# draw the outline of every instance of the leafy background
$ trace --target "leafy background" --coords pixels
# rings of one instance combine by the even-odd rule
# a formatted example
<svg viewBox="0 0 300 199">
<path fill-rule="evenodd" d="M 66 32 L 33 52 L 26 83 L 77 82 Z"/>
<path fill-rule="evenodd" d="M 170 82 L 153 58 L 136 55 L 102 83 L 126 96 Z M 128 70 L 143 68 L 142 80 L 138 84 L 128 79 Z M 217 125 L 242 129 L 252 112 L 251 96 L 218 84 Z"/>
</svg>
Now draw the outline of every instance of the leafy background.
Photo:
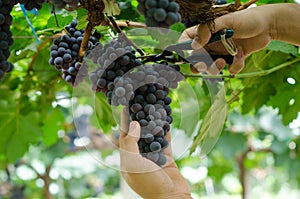
<svg viewBox="0 0 300 199">
<path fill-rule="evenodd" d="M 48 64 L 50 46 L 54 38 L 58 37 L 66 24 L 70 23 L 75 16 L 79 19 L 79 26 L 83 28 L 87 25 L 86 17 L 88 13 L 83 9 L 71 12 L 63 10 L 57 11 L 58 27 L 54 17 L 51 13 L 52 5 L 45 4 L 37 16 L 27 13 L 38 35 L 41 43 L 36 42 L 19 6 L 16 6 L 12 13 L 14 20 L 11 30 L 14 36 L 15 42 L 11 49 L 12 53 L 10 60 L 15 66 L 15 70 L 6 76 L 0 85 L 0 198 L 85 198 L 89 197 L 106 198 L 138 198 L 121 179 L 118 170 L 118 153 L 117 146 L 118 130 L 111 110 L 102 94 L 81 93 L 79 88 L 77 92 L 61 79 L 60 74 Z M 186 151 L 186 146 L 192 146 L 194 136 L 202 136 L 201 125 L 216 124 L 209 120 L 204 120 L 212 104 L 208 89 L 202 78 L 188 78 L 180 83 L 180 87 L 172 92 L 173 98 L 179 97 L 172 105 L 175 120 L 172 128 L 174 155 L 181 171 L 190 184 L 194 198 L 250 198 L 299 198 L 300 176 L 300 129 L 299 111 L 300 107 L 300 56 L 298 47 L 274 40 L 267 48 L 248 57 L 245 69 L 235 77 L 225 78 L 226 98 L 228 105 L 228 115 L 220 137 L 213 149 L 207 156 L 199 158 L 199 145 L 194 145 L 195 152 Z M 143 17 L 136 12 L 137 1 L 120 1 L 121 13 L 116 19 L 143 22 Z M 192 88 L 200 113 L 196 123 L 181 122 L 181 117 L 194 117 L 195 102 L 191 102 L 189 93 L 185 89 L 187 85 Z M 109 40 L 117 33 L 107 27 L 96 27 L 102 35 L 102 43 Z M 149 37 L 131 36 L 133 40 L 146 42 L 150 47 L 154 41 Z M 258 4 L 286 2 L 279 0 L 262 0 Z M 182 24 L 176 24 L 171 28 L 180 32 L 184 30 Z M 181 115 L 180 108 L 191 114 Z M 153 53 L 156 49 L 150 48 L 146 52 Z M 187 66 L 182 66 L 184 72 L 188 72 Z M 96 103 L 96 107 L 89 106 Z M 224 74 L 229 74 L 225 69 Z"/>
</svg>

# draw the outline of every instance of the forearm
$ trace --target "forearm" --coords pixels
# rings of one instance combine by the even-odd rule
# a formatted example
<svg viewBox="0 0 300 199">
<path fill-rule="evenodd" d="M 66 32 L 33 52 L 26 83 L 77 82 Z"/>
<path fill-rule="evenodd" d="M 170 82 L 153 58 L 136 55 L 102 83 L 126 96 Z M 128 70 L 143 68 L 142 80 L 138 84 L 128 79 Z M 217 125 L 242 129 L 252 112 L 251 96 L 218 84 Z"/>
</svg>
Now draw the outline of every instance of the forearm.
<svg viewBox="0 0 300 199">
<path fill-rule="evenodd" d="M 278 40 L 288 42 L 296 45 L 300 45 L 300 21 L 299 23 L 300 15 L 300 5 L 291 3 L 285 3 L 281 4 L 277 4 L 271 5 L 268 5 L 273 7 L 269 9 L 272 15 L 271 20 L 272 20 L 270 24 L 270 34 L 272 39 L 274 40 Z"/>
</svg>

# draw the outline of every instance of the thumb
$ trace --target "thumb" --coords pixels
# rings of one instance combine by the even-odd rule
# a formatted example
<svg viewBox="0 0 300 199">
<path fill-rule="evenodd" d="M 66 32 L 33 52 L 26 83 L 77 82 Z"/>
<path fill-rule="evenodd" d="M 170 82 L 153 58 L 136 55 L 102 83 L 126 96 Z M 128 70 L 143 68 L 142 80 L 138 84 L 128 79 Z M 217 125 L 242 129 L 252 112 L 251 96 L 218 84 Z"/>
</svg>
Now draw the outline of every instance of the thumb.
<svg viewBox="0 0 300 199">
<path fill-rule="evenodd" d="M 141 128 L 140 127 L 139 123 L 136 121 L 132 121 L 129 126 L 128 134 L 125 136 L 124 137 L 120 137 L 120 148 L 124 151 L 130 152 L 133 153 L 139 153 L 138 143 L 137 143 L 140 137 Z"/>
</svg>

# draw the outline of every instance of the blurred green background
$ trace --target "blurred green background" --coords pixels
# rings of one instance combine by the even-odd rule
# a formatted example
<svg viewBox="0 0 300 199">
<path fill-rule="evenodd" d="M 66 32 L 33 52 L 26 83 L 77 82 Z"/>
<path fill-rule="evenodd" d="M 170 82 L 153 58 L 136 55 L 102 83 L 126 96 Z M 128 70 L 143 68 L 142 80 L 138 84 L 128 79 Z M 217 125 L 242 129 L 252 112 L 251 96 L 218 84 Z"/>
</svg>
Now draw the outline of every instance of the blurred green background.
<svg viewBox="0 0 300 199">
<path fill-rule="evenodd" d="M 15 7 L 12 13 L 14 20 L 11 30 L 14 36 L 15 42 L 11 49 L 12 53 L 10 60 L 15 66 L 15 70 L 6 76 L 0 85 L 0 198 L 7 199 L 54 199 L 97 198 L 104 199 L 139 198 L 122 180 L 119 173 L 118 126 L 110 107 L 107 103 L 104 95 L 85 92 L 84 86 L 74 89 L 62 80 L 60 73 L 48 64 L 50 46 L 53 40 L 74 17 L 79 18 L 79 26 L 84 28 L 87 23 L 86 19 L 87 13 L 82 9 L 70 12 L 63 10 L 56 10 L 59 27 L 51 12 L 52 6 L 45 3 L 38 16 L 27 13 L 42 43 L 37 44 L 19 6 Z M 172 90 L 174 123 L 172 129 L 172 146 L 175 159 L 183 176 L 188 180 L 194 198 L 220 198 L 224 199 L 249 198 L 296 199 L 300 198 L 300 113 L 300 63 L 298 47 L 280 42 L 274 41 L 267 48 L 248 57 L 245 69 L 239 74 L 249 74 L 247 78 L 234 77 L 225 79 L 226 100 L 223 105 L 228 103 L 228 114 L 221 135 L 213 149 L 205 156 L 199 156 L 200 147 L 198 142 L 193 153 L 189 151 L 194 142 L 194 137 L 202 134 L 201 126 L 212 104 L 209 88 L 202 78 L 188 78 L 180 84 L 178 90 Z M 136 12 L 137 1 L 125 1 L 119 1 L 122 12 L 117 20 L 129 20 L 143 22 L 143 17 Z M 139 43 L 144 42 L 147 46 L 158 45 L 149 37 L 144 37 L 134 34 L 128 29 L 129 38 Z M 106 26 L 96 28 L 102 35 L 101 42 L 105 43 L 117 34 Z M 184 29 L 182 24 L 177 24 L 171 27 L 180 34 Z M 287 2 L 279 0 L 262 0 L 258 4 Z M 192 89 L 195 98 L 191 98 L 186 88 Z M 184 74 L 189 74 L 188 66 L 182 66 Z M 145 50 L 150 53 L 158 52 L 154 47 Z M 207 125 L 224 125 L 214 122 L 213 118 Z M 194 113 L 195 102 L 200 112 Z M 229 74 L 225 69 L 224 74 Z"/>
</svg>

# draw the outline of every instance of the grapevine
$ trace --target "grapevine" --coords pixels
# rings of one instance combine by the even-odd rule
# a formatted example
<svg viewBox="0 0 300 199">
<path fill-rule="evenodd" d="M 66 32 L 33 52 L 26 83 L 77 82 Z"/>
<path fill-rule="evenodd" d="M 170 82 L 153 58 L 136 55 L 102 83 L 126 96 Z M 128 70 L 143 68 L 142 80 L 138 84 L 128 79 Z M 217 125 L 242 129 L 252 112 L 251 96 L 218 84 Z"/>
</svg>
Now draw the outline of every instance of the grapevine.
<svg viewBox="0 0 300 199">
<path fill-rule="evenodd" d="M 88 74 L 88 55 L 90 55 L 92 63 L 98 66 L 94 71 L 89 74 L 93 91 L 104 93 L 109 104 L 113 106 L 124 105 L 130 115 L 130 120 L 139 122 L 141 129 L 141 137 L 138 143 L 141 155 L 151 160 L 161 167 L 166 161 L 163 151 L 169 144 L 165 138 L 173 121 L 171 105 L 170 90 L 177 88 L 178 84 L 183 78 L 179 66 L 175 63 L 177 59 L 169 58 L 158 60 L 146 61 L 141 58 L 146 57 L 143 51 L 132 41 L 128 38 L 115 21 L 113 16 L 121 13 L 116 1 L 91 0 L 93 1 L 79 0 L 72 1 L 68 0 L 10 0 L 0 0 L 0 81 L 6 73 L 12 71 L 13 65 L 7 61 L 10 55 L 9 47 L 13 44 L 12 34 L 10 28 L 13 19 L 10 14 L 14 6 L 19 3 L 24 5 L 25 10 L 41 9 L 44 3 L 49 2 L 56 8 L 69 11 L 83 8 L 87 10 L 87 19 L 88 23 L 85 29 L 77 29 L 78 21 L 75 19 L 63 29 L 61 37 L 55 39 L 50 49 L 49 64 L 55 67 L 55 69 L 61 71 L 63 79 L 73 86 L 77 86 Z M 204 22 L 196 19 L 199 15 L 194 14 L 197 7 L 191 8 L 194 12 L 187 12 L 185 1 L 165 0 L 139 0 L 137 9 L 145 18 L 146 26 L 151 27 L 170 28 L 174 23 L 184 22 L 187 27 Z M 224 10 L 218 8 L 211 10 L 212 6 L 226 3 L 221 0 L 217 2 L 208 0 L 200 4 L 206 9 L 201 9 L 198 14 L 208 13 L 202 16 L 207 20 L 212 20 L 216 17 L 222 15 Z M 101 35 L 95 31 L 95 27 L 100 25 L 105 26 L 111 25 L 118 33 L 120 39 L 113 39 L 107 44 L 103 45 L 99 42 Z M 138 52 L 141 57 L 137 57 Z"/>
</svg>

